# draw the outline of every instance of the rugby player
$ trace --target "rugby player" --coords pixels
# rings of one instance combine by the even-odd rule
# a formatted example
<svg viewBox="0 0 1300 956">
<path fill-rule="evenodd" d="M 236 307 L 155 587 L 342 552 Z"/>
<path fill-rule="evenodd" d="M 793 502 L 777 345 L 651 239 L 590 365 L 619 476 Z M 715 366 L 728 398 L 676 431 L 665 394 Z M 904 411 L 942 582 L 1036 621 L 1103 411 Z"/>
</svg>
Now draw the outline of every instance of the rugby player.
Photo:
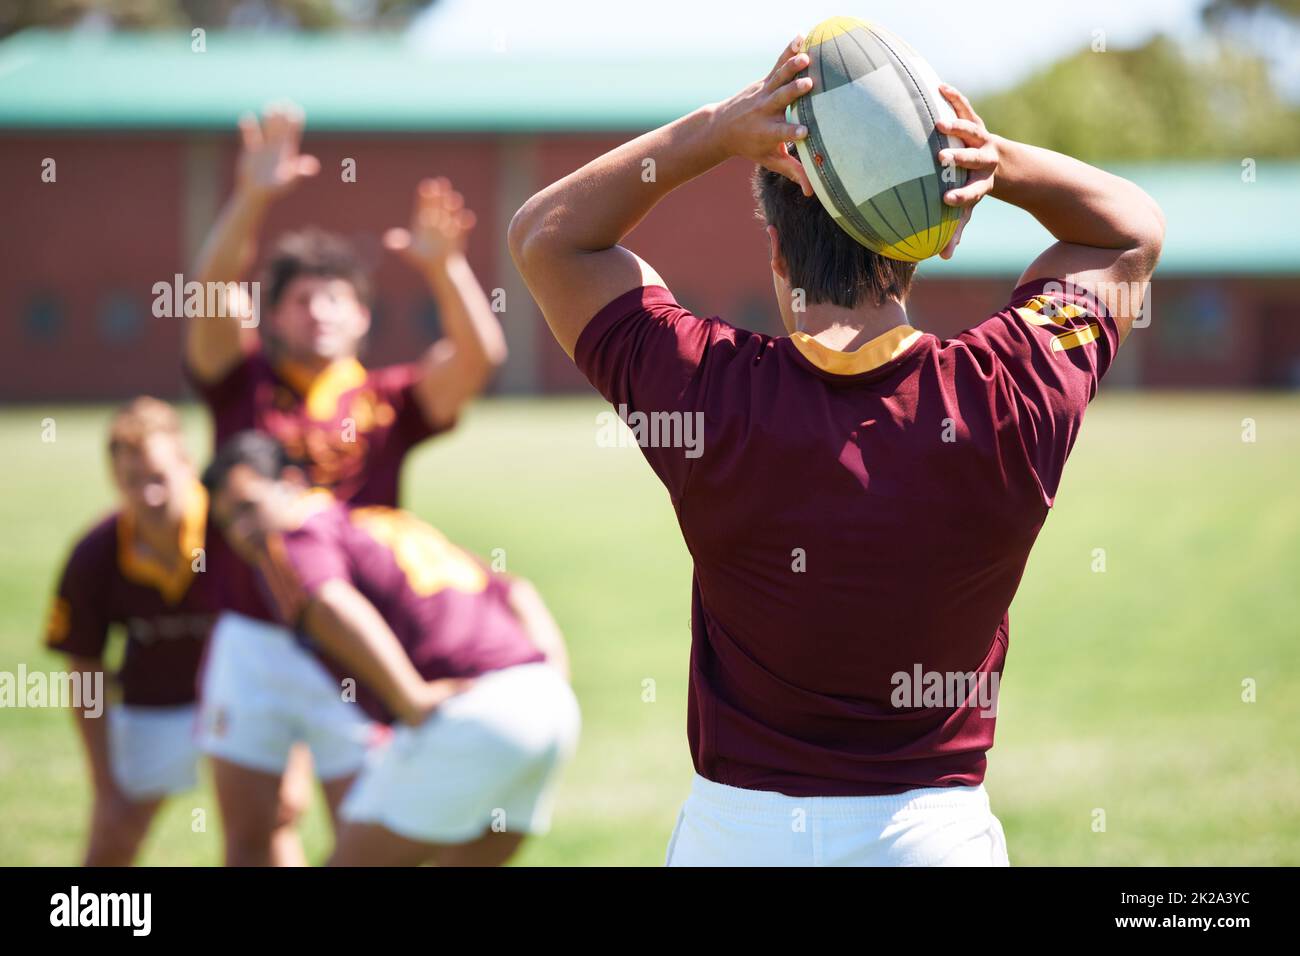
<svg viewBox="0 0 1300 956">
<path fill-rule="evenodd" d="M 811 89 L 812 79 L 796 77 L 809 60 L 797 37 L 764 80 L 608 152 L 536 194 L 516 213 L 508 234 L 512 254 L 558 341 L 606 399 L 637 414 L 702 415 L 704 447 L 692 457 L 653 441 L 642 452 L 667 488 L 694 565 L 688 736 L 697 776 L 668 845 L 668 864 L 1007 864 L 1004 836 L 982 786 L 995 717 L 973 697 L 896 699 L 900 674 L 967 675 L 987 685 L 1001 674 L 1009 636 L 1007 610 L 1049 509 L 1088 403 L 1135 320 L 1164 238 L 1164 215 L 1138 186 L 1066 156 L 993 135 L 958 91 L 942 88 L 958 118 L 939 127 L 963 143 L 939 155 L 970 171 L 968 182 L 944 197 L 964 212 L 989 195 L 1029 211 L 1057 240 L 1025 268 L 1004 307 L 948 341 L 910 327 L 905 304 L 915 266 L 879 257 L 853 242 L 824 212 L 789 144 L 807 132 L 785 121 L 785 107 Z M 756 162 L 755 190 L 768 236 L 777 304 L 787 336 L 762 335 L 694 314 L 677 302 L 658 272 L 619 243 L 666 194 L 732 156 Z M 656 161 L 654 182 L 640 176 L 646 158 Z"/>
<path fill-rule="evenodd" d="M 213 517 L 241 558 L 259 569 L 261 582 L 283 621 L 322 654 L 338 681 L 356 685 L 356 701 L 376 722 L 400 722 L 388 743 L 377 748 L 342 805 L 333 865 L 496 865 L 507 861 L 528 834 L 547 830 L 558 771 L 577 745 L 578 707 L 567 681 L 567 657 L 558 627 L 528 582 L 495 573 L 409 513 L 381 506 L 349 508 L 323 489 L 312 489 L 275 438 L 250 430 L 234 437 L 221 448 L 203 476 L 213 498 Z"/>
<path fill-rule="evenodd" d="M 356 356 L 370 325 L 368 279 L 354 250 L 340 237 L 313 230 L 286 235 L 272 247 L 257 296 L 233 294 L 254 259 L 260 225 L 273 202 L 320 168 L 317 160 L 298 151 L 304 117 L 295 107 L 283 106 L 241 121 L 242 146 L 235 189 L 201 251 L 193 279 L 233 290 L 222 313 L 191 320 L 185 345 L 186 372 L 213 416 L 216 446 L 238 431 L 257 427 L 275 436 L 308 465 L 309 480 L 359 504 L 396 505 L 401 464 L 411 447 L 453 426 L 467 401 L 481 391 L 506 354 L 503 333 L 463 252 L 475 218 L 445 179 L 420 182 L 410 228 L 388 230 L 383 241 L 425 277 L 438 307 L 444 334 L 414 362 L 376 369 L 363 368 Z M 216 627 L 203 682 L 203 747 L 213 756 L 230 864 L 265 864 L 283 827 L 280 792 L 300 790 L 284 772 L 296 741 L 308 744 L 332 811 L 364 758 L 371 725 L 339 699 L 339 689 L 313 658 L 296 645 L 264 604 L 247 568 L 215 547 L 213 569 L 223 579 L 223 614 Z"/>
<path fill-rule="evenodd" d="M 105 650 L 111 628 L 124 630 L 125 650 L 119 671 L 110 675 L 116 701 L 97 716 L 78 706 L 74 711 L 87 758 L 94 795 L 85 866 L 126 866 L 133 861 L 164 798 L 195 787 L 199 752 L 195 736 L 197 676 L 200 657 L 216 611 L 211 577 L 204 572 L 208 497 L 186 452 L 177 415 L 167 403 L 142 396 L 119 410 L 111 421 L 108 438 L 109 464 L 121 504 L 77 542 L 63 571 L 44 638 L 48 647 L 68 655 L 68 667 L 89 679 L 103 680 Z"/>
</svg>

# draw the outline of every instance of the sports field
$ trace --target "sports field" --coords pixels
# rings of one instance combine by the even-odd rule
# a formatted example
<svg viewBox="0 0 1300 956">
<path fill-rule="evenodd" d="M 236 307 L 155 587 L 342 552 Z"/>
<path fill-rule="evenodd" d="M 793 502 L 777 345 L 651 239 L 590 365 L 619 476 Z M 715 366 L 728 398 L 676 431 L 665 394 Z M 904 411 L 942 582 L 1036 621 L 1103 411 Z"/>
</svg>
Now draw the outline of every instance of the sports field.
<svg viewBox="0 0 1300 956">
<path fill-rule="evenodd" d="M 1300 398 L 1263 395 L 1119 395 L 1095 403 L 1012 611 L 1012 637 L 987 785 L 1006 830 L 1012 864 L 1300 864 L 1300 463 Z M 585 725 L 577 759 L 566 774 L 552 834 L 525 847 L 520 864 L 658 864 L 692 773 L 685 738 L 690 566 L 667 496 L 635 450 L 596 447 L 597 400 L 484 401 L 454 434 L 417 451 L 405 474 L 405 503 L 457 541 L 483 554 L 504 547 L 509 570 L 533 578 L 567 632 Z M 0 411 L 0 446 L 7 450 L 0 523 L 0 670 L 56 668 L 58 661 L 38 648 L 42 621 L 56 572 L 71 541 L 112 501 L 100 442 L 108 407 L 29 407 Z M 0 864 L 67 864 L 79 859 L 89 785 L 70 715 L 56 710 L 0 710 Z M 207 865 L 219 859 L 219 823 L 210 785 L 169 804 L 144 853 L 145 864 Z M 309 855 L 319 860 L 329 842 L 319 801 L 306 825 Z M 192 450 L 207 452 L 206 423 L 195 409 L 186 410 Z M 42 442 L 42 418 L 55 419 L 56 441 Z M 206 810 L 206 832 L 194 832 L 195 809 Z M 1255 421 L 1256 441 L 1241 440 L 1247 417 Z M 1257 700 L 1243 703 L 1243 681 L 1252 681 Z M 1093 571 L 1102 548 L 1105 572 Z"/>
</svg>

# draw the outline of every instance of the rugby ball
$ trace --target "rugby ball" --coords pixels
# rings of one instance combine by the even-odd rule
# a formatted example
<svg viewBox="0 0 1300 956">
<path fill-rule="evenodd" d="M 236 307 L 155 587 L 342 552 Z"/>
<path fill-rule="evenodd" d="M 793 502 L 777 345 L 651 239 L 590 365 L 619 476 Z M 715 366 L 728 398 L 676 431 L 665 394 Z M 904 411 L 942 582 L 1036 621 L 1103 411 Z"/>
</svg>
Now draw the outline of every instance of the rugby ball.
<svg viewBox="0 0 1300 956">
<path fill-rule="evenodd" d="M 818 24 L 808 35 L 804 46 L 811 63 L 800 75 L 814 78 L 813 90 L 790 105 L 788 118 L 807 127 L 809 135 L 795 146 L 820 202 L 838 225 L 863 246 L 892 259 L 916 262 L 938 254 L 953 236 L 961 210 L 943 204 L 943 193 L 966 183 L 966 170 L 954 166 L 946 171 L 936 156 L 944 146 L 961 147 L 960 141 L 939 133 L 934 126 L 940 118 L 953 119 L 956 115 L 938 90 L 939 79 L 929 65 L 901 39 L 881 27 L 850 17 L 835 17 Z"/>
</svg>

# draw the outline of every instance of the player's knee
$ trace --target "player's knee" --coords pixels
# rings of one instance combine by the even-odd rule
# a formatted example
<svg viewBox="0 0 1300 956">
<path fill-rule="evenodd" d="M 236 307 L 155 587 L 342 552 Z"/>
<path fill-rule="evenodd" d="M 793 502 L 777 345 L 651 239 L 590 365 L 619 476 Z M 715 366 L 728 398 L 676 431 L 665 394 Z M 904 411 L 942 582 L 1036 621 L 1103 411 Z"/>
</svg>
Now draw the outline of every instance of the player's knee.
<svg viewBox="0 0 1300 956">
<path fill-rule="evenodd" d="M 147 832 L 153 815 L 153 807 L 126 804 L 114 806 L 98 806 L 94 812 L 91 834 L 84 862 L 87 867 L 127 866 L 132 863 Z"/>
<path fill-rule="evenodd" d="M 282 792 L 278 800 L 273 828 L 277 830 L 294 828 L 306 811 L 308 801 L 299 795 Z"/>
<path fill-rule="evenodd" d="M 257 812 L 246 812 L 230 815 L 224 821 L 224 839 L 226 866 L 270 866 L 272 848 L 277 826 L 274 806 L 269 813 Z"/>
</svg>

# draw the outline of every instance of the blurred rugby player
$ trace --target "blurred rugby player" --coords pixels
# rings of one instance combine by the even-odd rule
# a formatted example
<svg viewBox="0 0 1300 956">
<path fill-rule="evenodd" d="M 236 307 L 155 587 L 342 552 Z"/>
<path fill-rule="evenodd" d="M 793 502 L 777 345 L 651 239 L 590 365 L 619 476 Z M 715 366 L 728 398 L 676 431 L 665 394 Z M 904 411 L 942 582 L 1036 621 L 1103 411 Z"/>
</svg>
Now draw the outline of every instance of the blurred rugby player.
<svg viewBox="0 0 1300 956">
<path fill-rule="evenodd" d="M 98 717 L 76 707 L 76 723 L 85 748 L 93 789 L 93 809 L 84 863 L 88 866 L 128 866 L 136 855 L 164 798 L 195 787 L 200 753 L 196 739 L 198 665 L 216 610 L 211 577 L 205 570 L 208 497 L 184 448 L 179 420 L 172 406 L 152 398 L 138 398 L 117 412 L 108 430 L 109 465 L 121 504 L 76 543 L 61 576 L 45 636 L 47 646 L 68 655 L 68 667 L 88 679 L 105 671 L 104 653 L 112 628 L 125 631 L 125 653 L 119 670 L 109 676 L 116 700 Z"/>
<path fill-rule="evenodd" d="M 495 865 L 505 862 L 527 837 L 548 829 L 558 773 L 577 745 L 579 708 L 567 681 L 567 659 L 561 632 L 529 583 L 494 572 L 407 512 L 379 506 L 349 508 L 323 489 L 309 490 L 301 470 L 290 464 L 281 445 L 264 433 L 246 432 L 224 444 L 203 477 L 213 496 L 213 514 L 233 548 L 253 567 L 282 620 L 322 656 L 337 680 L 355 684 L 357 704 L 375 721 L 398 724 L 389 743 L 376 748 L 341 807 L 334 865 Z"/>
<path fill-rule="evenodd" d="M 358 351 L 370 326 L 369 281 L 354 251 L 340 238 L 314 229 L 282 237 L 272 248 L 263 273 L 264 302 L 232 294 L 237 306 L 190 321 L 185 347 L 185 371 L 213 415 L 216 446 L 243 429 L 264 429 L 307 463 L 308 480 L 352 502 L 375 505 L 396 505 L 401 465 L 411 447 L 454 426 L 465 404 L 482 390 L 506 354 L 503 332 L 463 252 L 474 217 L 445 179 L 420 182 L 410 229 L 390 229 L 383 241 L 425 277 L 439 309 L 444 335 L 410 363 L 369 370 L 358 361 Z M 269 863 L 277 803 L 290 753 L 296 741 L 309 745 L 331 809 L 335 810 L 364 757 L 370 725 L 339 699 L 339 690 L 316 660 L 297 646 L 263 601 L 249 570 L 223 550 L 214 552 L 213 567 L 225 586 L 203 687 L 203 746 L 212 756 L 226 830 L 226 857 L 229 864 Z M 241 121 L 242 146 L 235 189 L 202 249 L 193 279 L 204 284 L 238 282 L 253 263 L 260 224 L 273 202 L 320 168 L 317 160 L 298 151 L 304 117 L 287 105 Z"/>
</svg>

